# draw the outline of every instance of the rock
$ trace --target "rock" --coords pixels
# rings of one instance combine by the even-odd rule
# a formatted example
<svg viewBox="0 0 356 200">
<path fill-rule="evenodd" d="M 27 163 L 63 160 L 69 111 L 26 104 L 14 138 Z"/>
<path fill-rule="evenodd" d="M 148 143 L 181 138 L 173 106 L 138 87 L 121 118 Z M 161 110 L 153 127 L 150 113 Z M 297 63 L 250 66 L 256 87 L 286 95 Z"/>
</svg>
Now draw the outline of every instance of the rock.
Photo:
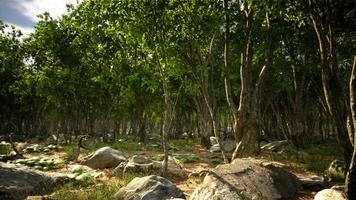
<svg viewBox="0 0 356 200">
<path fill-rule="evenodd" d="M 140 163 L 128 162 L 124 167 L 123 174 L 131 172 L 131 173 L 148 172 L 152 172 L 156 170 L 158 170 L 158 172 L 160 172 L 160 168 L 155 166 L 153 162 L 149 163 L 145 163 L 141 164 Z"/>
<path fill-rule="evenodd" d="M 114 169 L 113 174 L 116 176 L 120 177 L 127 173 L 132 172 L 130 173 L 147 172 L 154 172 L 158 174 L 162 173 L 163 161 L 154 161 L 146 157 L 142 156 L 134 155 L 136 156 L 131 157 L 128 162 L 124 162 L 120 164 Z M 169 155 L 168 164 L 168 169 L 167 167 L 168 174 L 180 177 L 186 177 L 187 173 L 183 167 L 178 160 L 170 156 Z"/>
<path fill-rule="evenodd" d="M 112 172 L 114 176 L 119 177 L 121 178 L 124 174 L 124 170 L 126 165 L 127 165 L 128 162 L 122 162 L 115 168 L 114 168 L 113 172 Z"/>
<path fill-rule="evenodd" d="M 261 147 L 261 150 L 265 150 L 274 152 L 279 151 L 281 151 L 283 147 L 290 145 L 291 144 L 287 141 L 289 140 L 283 140 L 279 141 L 274 141 L 266 144 Z"/>
<path fill-rule="evenodd" d="M 223 150 L 224 148 L 225 152 L 230 153 L 234 151 L 236 147 L 236 142 L 233 140 L 227 140 L 222 142 Z M 213 153 L 218 152 L 220 152 L 220 147 L 218 143 L 217 143 L 213 145 L 212 145 L 209 150 L 209 151 Z"/>
<path fill-rule="evenodd" d="M 151 162 L 152 162 L 152 160 L 142 155 L 135 155 L 131 157 L 129 161 L 132 162 L 140 164 L 147 164 Z"/>
<path fill-rule="evenodd" d="M 43 200 L 47 198 L 43 196 L 29 196 L 24 200 Z"/>
<path fill-rule="evenodd" d="M 210 142 L 213 147 L 215 145 L 218 144 L 218 142 L 216 138 L 216 137 L 211 136 L 210 138 Z"/>
<path fill-rule="evenodd" d="M 168 159 L 168 165 L 167 169 L 168 173 L 169 174 L 180 177 L 187 177 L 187 173 L 184 168 L 183 166 L 178 160 L 173 157 L 169 156 Z M 157 163 L 160 165 L 155 165 L 159 167 L 159 169 L 162 169 L 163 165 L 163 161 Z"/>
<path fill-rule="evenodd" d="M 8 164 L 0 162 L 0 199 L 7 199 L 11 200 L 24 199 L 28 196 L 33 195 L 42 195 L 51 192 L 53 188 L 61 184 L 65 183 L 68 179 L 67 175 L 56 173 L 47 173 L 19 165 Z"/>
<path fill-rule="evenodd" d="M 323 177 L 316 176 L 313 176 L 309 177 L 299 177 L 299 179 L 303 188 L 307 189 L 315 187 L 326 188 L 327 184 L 328 184 L 327 180 Z"/>
<path fill-rule="evenodd" d="M 251 158 L 247 158 L 243 159 L 236 159 L 230 164 L 219 165 L 205 176 L 203 183 L 195 189 L 191 197 L 191 200 L 220 199 L 228 200 L 243 199 L 245 198 L 250 199 L 265 199 L 269 200 L 286 199 L 293 199 L 295 196 L 300 185 L 298 178 L 289 172 L 264 161 Z"/>
<path fill-rule="evenodd" d="M 16 144 L 16 149 L 17 147 L 18 151 L 22 151 L 24 149 L 28 146 L 29 146 L 29 144 L 25 142 L 19 142 L 14 144 Z"/>
<path fill-rule="evenodd" d="M 134 156 L 130 158 L 127 162 L 123 162 L 118 165 L 113 171 L 113 174 L 116 176 L 120 177 L 129 172 L 133 173 L 144 172 L 148 172 L 155 169 L 154 166 L 153 161 L 150 159 L 144 156 L 140 155 L 134 155 Z"/>
<path fill-rule="evenodd" d="M 213 153 L 218 152 L 220 152 L 220 148 L 219 144 L 214 144 L 216 145 L 211 146 L 209 150 L 209 151 Z"/>
<path fill-rule="evenodd" d="M 346 200 L 344 193 L 345 192 L 339 191 L 341 190 L 329 189 L 325 189 L 321 191 L 320 191 L 315 195 L 314 200 Z"/>
<path fill-rule="evenodd" d="M 336 190 L 341 191 L 345 191 L 345 185 L 335 185 L 330 188 Z"/>
<path fill-rule="evenodd" d="M 53 144 L 57 144 L 58 139 L 56 135 L 51 135 L 46 139 L 45 144 L 48 145 Z"/>
<path fill-rule="evenodd" d="M 68 165 L 67 166 L 68 172 L 71 173 L 79 173 L 93 171 L 95 170 L 87 166 L 76 164 L 70 164 Z"/>
<path fill-rule="evenodd" d="M 327 174 L 331 176 L 331 178 L 336 179 L 343 179 L 345 175 L 346 171 L 345 162 L 340 160 L 336 160 L 332 161 L 327 170 Z"/>
<path fill-rule="evenodd" d="M 225 140 L 227 141 L 223 141 L 223 145 L 222 145 L 224 150 L 226 151 L 224 152 L 233 152 L 235 150 L 236 146 L 236 141 L 232 140 Z"/>
<path fill-rule="evenodd" d="M 85 157 L 81 163 L 83 165 L 85 165 L 90 167 L 94 169 L 99 169 L 116 167 L 117 166 L 122 162 L 126 161 L 127 159 L 125 155 L 121 152 L 117 150 L 113 149 L 109 147 L 103 147 Z"/>
<path fill-rule="evenodd" d="M 175 198 L 185 198 L 184 193 L 179 189 L 170 181 L 162 177 L 154 175 L 150 175 L 152 176 L 138 177 L 134 178 L 128 185 L 122 188 L 115 194 L 115 198 L 121 200 L 163 200 Z"/>
</svg>

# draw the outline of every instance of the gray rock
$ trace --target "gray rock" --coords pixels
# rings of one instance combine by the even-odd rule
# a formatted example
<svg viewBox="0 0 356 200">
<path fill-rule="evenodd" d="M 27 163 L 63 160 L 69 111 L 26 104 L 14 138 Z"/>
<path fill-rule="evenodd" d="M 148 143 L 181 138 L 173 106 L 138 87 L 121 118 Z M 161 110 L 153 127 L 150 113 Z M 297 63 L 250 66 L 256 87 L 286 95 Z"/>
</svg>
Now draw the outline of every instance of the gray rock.
<svg viewBox="0 0 356 200">
<path fill-rule="evenodd" d="M 128 162 L 124 162 L 120 164 L 114 169 L 113 174 L 116 176 L 120 177 L 127 173 L 132 172 L 130 173 L 147 172 L 155 172 L 158 174 L 162 173 L 163 161 L 155 161 L 151 160 L 148 158 L 143 156 L 139 156 L 135 155 L 135 156 L 131 157 Z M 168 160 L 168 174 L 180 177 L 186 177 L 187 173 L 183 167 L 179 162 L 179 161 L 174 158 L 170 156 Z"/>
<path fill-rule="evenodd" d="M 211 136 L 210 138 L 210 142 L 212 146 L 218 144 L 218 142 L 216 138 L 216 137 Z"/>
<path fill-rule="evenodd" d="M 113 173 L 114 176 L 119 177 L 121 178 L 124 174 L 124 170 L 126 165 L 127 165 L 128 162 L 121 162 L 118 166 L 114 168 Z"/>
<path fill-rule="evenodd" d="M 328 182 L 324 177 L 316 176 L 313 176 L 309 177 L 298 177 L 301 183 L 302 187 L 306 189 L 315 187 L 326 188 Z"/>
<path fill-rule="evenodd" d="M 223 141 L 223 145 L 222 145 L 224 150 L 226 151 L 224 152 L 233 152 L 235 150 L 236 146 L 236 141 L 232 140 L 225 140 L 227 141 Z"/>
<path fill-rule="evenodd" d="M 205 176 L 203 183 L 195 189 L 190 199 L 193 200 L 201 200 L 210 199 L 214 200 L 221 199 L 227 200 L 244 199 L 265 199 L 269 200 L 286 199 L 293 199 L 300 185 L 298 178 L 294 175 L 283 169 L 263 161 L 251 158 L 244 159 L 236 159 L 230 164 L 219 165 Z"/>
<path fill-rule="evenodd" d="M 168 159 L 168 165 L 167 169 L 168 173 L 169 174 L 180 177 L 187 177 L 187 175 L 188 175 L 183 166 L 176 158 L 169 156 Z M 163 165 L 163 161 L 159 162 L 155 161 L 156 162 L 153 162 L 158 164 L 154 164 L 161 169 L 162 169 Z"/>
<path fill-rule="evenodd" d="M 127 162 L 125 166 L 124 167 L 123 174 L 131 172 L 131 173 L 148 172 L 153 172 L 156 168 L 160 173 L 160 168 L 155 166 L 153 162 L 149 163 L 145 163 L 143 164 L 131 162 Z"/>
<path fill-rule="evenodd" d="M 211 146 L 209 150 L 209 151 L 213 153 L 220 152 L 220 148 L 219 144 L 214 144 L 216 145 Z"/>
<path fill-rule="evenodd" d="M 345 192 L 339 191 L 341 190 L 329 189 L 325 189 L 321 191 L 320 191 L 315 195 L 314 200 L 346 200 L 344 193 Z"/>
<path fill-rule="evenodd" d="M 0 162 L 0 199 L 17 200 L 24 199 L 28 196 L 35 195 L 41 195 L 46 194 L 52 191 L 55 187 L 64 183 L 69 179 L 66 175 L 57 173 L 47 173 L 43 172 L 19 165 L 8 164 Z"/>
<path fill-rule="evenodd" d="M 81 163 L 83 165 L 89 166 L 90 167 L 94 169 L 99 169 L 116 167 L 117 166 L 122 162 L 126 161 L 127 159 L 125 155 L 121 152 L 115 149 L 113 149 L 109 147 L 103 147 L 85 157 Z"/>
<path fill-rule="evenodd" d="M 115 194 L 115 198 L 121 200 L 163 200 L 175 198 L 185 198 L 184 193 L 179 189 L 170 181 L 162 177 L 154 175 L 143 177 L 137 177 L 132 180 L 128 185 L 122 188 Z"/>
<path fill-rule="evenodd" d="M 46 139 L 45 143 L 46 145 L 53 144 L 57 144 L 58 139 L 56 135 L 51 135 Z"/>
<path fill-rule="evenodd" d="M 151 162 L 152 162 L 152 160 L 142 155 L 135 155 L 131 157 L 129 161 L 132 162 L 140 164 L 147 164 Z"/>
<path fill-rule="evenodd" d="M 236 147 L 236 142 L 233 140 L 227 140 L 222 142 L 223 150 L 224 148 L 225 152 L 230 153 L 234 151 Z M 219 144 L 215 144 L 210 147 L 209 151 L 213 153 L 218 152 L 220 152 L 220 148 Z"/>
<path fill-rule="evenodd" d="M 261 147 L 261 151 L 262 150 L 272 151 L 273 152 L 282 150 L 282 148 L 289 145 L 290 143 L 289 144 L 288 140 L 283 140 L 279 141 L 274 141 L 266 144 Z"/>
</svg>

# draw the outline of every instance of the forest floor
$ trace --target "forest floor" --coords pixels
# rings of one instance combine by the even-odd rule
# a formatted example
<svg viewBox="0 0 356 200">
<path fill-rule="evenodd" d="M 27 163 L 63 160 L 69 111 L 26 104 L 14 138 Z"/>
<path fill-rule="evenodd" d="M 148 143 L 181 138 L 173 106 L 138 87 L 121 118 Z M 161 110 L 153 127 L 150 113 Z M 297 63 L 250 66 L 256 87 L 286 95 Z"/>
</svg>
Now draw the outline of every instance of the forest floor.
<svg viewBox="0 0 356 200">
<path fill-rule="evenodd" d="M 339 154 L 338 150 L 325 145 L 314 147 L 308 149 L 308 155 L 311 154 L 308 158 L 296 158 L 291 155 L 273 155 L 269 153 L 264 153 L 258 156 L 258 158 L 268 160 L 272 162 L 276 165 L 286 169 L 293 173 L 299 177 L 309 177 L 313 175 L 323 175 L 325 170 L 332 160 L 338 158 Z M 110 169 L 100 170 L 105 175 L 93 184 L 68 185 L 49 195 L 47 199 L 77 199 L 81 200 L 88 199 L 104 199 L 116 193 L 120 187 L 124 186 L 135 177 L 148 174 L 132 174 L 121 179 L 114 177 Z M 212 153 L 194 141 L 175 140 L 170 145 L 172 153 L 194 153 L 199 159 L 183 163 L 188 172 L 196 172 L 213 168 L 222 163 L 221 159 L 214 159 Z M 163 153 L 162 151 L 154 145 L 151 146 L 147 145 L 142 146 L 130 139 L 120 144 L 113 144 L 109 145 L 129 155 L 144 155 L 153 158 Z M 188 200 L 194 190 L 203 180 L 204 176 L 190 176 L 186 179 L 179 179 L 167 177 L 173 182 L 185 193 Z M 29 158 L 34 157 L 47 157 L 54 160 L 64 162 L 71 153 L 73 146 L 66 146 L 59 150 L 45 153 L 28 153 L 24 155 Z M 312 200 L 319 188 L 309 190 L 299 190 L 297 200 Z M 81 159 L 91 151 L 106 145 L 100 144 L 91 147 L 83 152 L 79 158 Z M 65 164 L 64 166 L 48 170 L 52 172 L 68 173 Z M 325 149 L 333 149 L 332 151 L 326 152 Z"/>
</svg>

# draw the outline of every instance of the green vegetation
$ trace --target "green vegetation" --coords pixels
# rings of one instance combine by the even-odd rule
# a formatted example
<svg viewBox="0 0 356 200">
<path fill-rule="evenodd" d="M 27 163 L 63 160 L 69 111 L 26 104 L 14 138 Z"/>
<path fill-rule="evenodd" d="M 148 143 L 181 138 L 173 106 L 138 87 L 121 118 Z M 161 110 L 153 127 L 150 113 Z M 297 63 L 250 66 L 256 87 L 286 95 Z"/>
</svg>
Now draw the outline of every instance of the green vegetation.
<svg viewBox="0 0 356 200">
<path fill-rule="evenodd" d="M 110 146 L 121 151 L 158 153 L 163 151 L 167 159 L 169 153 L 194 152 L 198 140 L 203 147 L 209 147 L 210 135 L 223 140 L 234 137 L 237 147 L 231 156 L 222 149 L 222 156 L 213 156 L 212 162 L 218 164 L 239 157 L 257 156 L 259 140 L 264 137 L 273 140 L 286 139 L 306 153 L 295 151 L 271 155 L 269 159 L 290 162 L 297 168 L 323 173 L 333 159 L 342 157 L 346 168 L 350 167 L 351 180 L 356 179 L 356 158 L 355 143 L 356 105 L 356 25 L 356 2 L 351 0 L 329 1 L 324 0 L 286 1 L 225 0 L 221 1 L 169 0 L 85 0 L 75 6 L 68 6 L 68 12 L 59 18 L 53 18 L 47 13 L 39 14 L 34 33 L 24 36 L 15 28 L 0 22 L 0 135 L 13 135 L 23 141 L 34 138 L 44 140 L 54 134 L 68 142 L 67 154 L 70 158 L 80 135 L 90 135 L 91 139 L 83 153 L 88 153 L 103 146 Z M 25 149 L 26 153 L 44 153 L 52 150 L 49 146 L 33 146 Z M 194 157 L 177 157 L 183 162 L 197 162 L 198 158 Z M 326 141 L 339 142 L 330 149 Z M 356 192 L 348 190 L 348 196 L 356 196 Z M 311 145 L 321 141 L 327 146 Z M 110 188 L 98 196 L 110 193 Z M 160 161 L 160 156 L 152 157 Z"/>
<path fill-rule="evenodd" d="M 183 155 L 180 155 L 174 156 L 176 159 L 183 163 L 196 163 L 200 161 L 200 159 L 197 155 L 193 154 L 187 154 Z"/>
<path fill-rule="evenodd" d="M 88 187 L 83 188 L 83 187 L 71 185 L 69 184 L 62 188 L 53 195 L 51 196 L 46 198 L 46 199 L 51 200 L 60 200 L 64 199 L 69 200 L 95 200 L 112 199 L 116 192 L 123 186 L 122 183 L 113 183 L 109 184 L 98 184 L 92 185 Z"/>
<path fill-rule="evenodd" d="M 10 162 L 13 163 L 18 164 L 22 164 L 31 167 L 35 167 L 33 168 L 41 170 L 45 171 L 49 171 L 48 170 L 62 167 L 63 163 L 60 161 L 56 161 L 47 157 L 39 158 L 41 157 L 31 157 L 33 158 L 23 159 L 18 159 Z"/>
<path fill-rule="evenodd" d="M 3 141 L 0 143 L 0 154 L 7 154 L 11 152 L 12 148 L 11 149 L 11 144 L 9 143 L 7 143 Z"/>
<path fill-rule="evenodd" d="M 303 149 L 299 152 L 285 152 L 280 154 L 278 153 L 272 153 L 268 156 L 270 160 L 286 162 L 290 162 L 293 167 L 306 171 L 309 171 L 320 174 L 324 174 L 333 160 L 339 159 L 343 158 L 342 154 L 342 150 L 339 146 L 334 143 L 328 144 L 311 144 L 307 147 Z"/>
<path fill-rule="evenodd" d="M 56 150 L 59 148 L 55 145 L 51 144 L 47 146 L 45 146 L 37 144 L 32 144 L 34 145 L 28 146 L 22 150 L 24 153 L 43 152 L 49 152 L 55 150 Z"/>
<path fill-rule="evenodd" d="M 211 158 L 211 162 L 214 164 L 223 164 L 224 162 L 224 161 L 223 157 L 219 154 L 214 154 Z"/>
</svg>

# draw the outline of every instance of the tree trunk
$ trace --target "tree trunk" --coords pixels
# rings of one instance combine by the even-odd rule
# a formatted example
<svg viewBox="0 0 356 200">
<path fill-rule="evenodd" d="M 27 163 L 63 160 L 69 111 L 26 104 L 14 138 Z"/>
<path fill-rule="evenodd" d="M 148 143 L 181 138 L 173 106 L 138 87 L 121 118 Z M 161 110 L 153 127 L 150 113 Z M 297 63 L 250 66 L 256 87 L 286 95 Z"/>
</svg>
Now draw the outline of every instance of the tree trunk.
<svg viewBox="0 0 356 200">
<path fill-rule="evenodd" d="M 244 1 L 245 15 L 246 21 L 245 32 L 246 36 L 244 46 L 241 55 L 241 65 L 240 69 L 241 85 L 240 99 L 237 120 L 237 126 L 235 129 L 235 138 L 237 142 L 236 148 L 233 154 L 233 158 L 249 156 L 258 153 L 258 143 L 260 131 L 259 121 L 260 111 L 260 103 L 262 86 L 272 65 L 272 47 L 271 26 L 268 12 L 266 13 L 267 29 L 267 37 L 266 64 L 262 69 L 256 83 L 252 88 L 252 66 L 253 50 L 252 37 L 253 15 L 253 11 L 247 5 L 246 1 Z"/>
<path fill-rule="evenodd" d="M 319 46 L 320 56 L 322 64 L 322 72 L 321 72 L 324 95 L 328 110 L 328 112 L 337 130 L 337 139 L 339 144 L 343 147 L 346 166 L 348 168 L 351 161 L 352 156 L 353 152 L 352 145 L 349 139 L 349 136 L 346 124 L 347 124 L 346 116 L 347 116 L 350 110 L 347 103 L 347 98 L 344 91 L 342 81 L 340 77 L 336 57 L 336 51 L 334 43 L 333 28 L 328 20 L 323 21 L 317 10 L 318 8 L 327 9 L 326 13 L 329 13 L 331 8 L 328 1 L 326 2 L 327 4 L 326 8 L 322 8 L 317 1 L 313 0 L 308 0 L 310 16 L 312 20 L 313 26 L 319 41 Z M 337 97 L 341 97 L 342 101 L 338 101 Z"/>
<path fill-rule="evenodd" d="M 349 169 L 345 180 L 346 190 L 347 199 L 351 200 L 356 199 L 356 148 L 355 131 L 352 133 L 350 133 L 351 135 L 353 147 L 354 148 L 352 157 Z M 354 127 L 356 127 L 356 57 L 355 55 L 354 60 L 350 81 L 350 100 L 351 116 L 350 120 L 352 120 L 353 126 Z"/>
</svg>

